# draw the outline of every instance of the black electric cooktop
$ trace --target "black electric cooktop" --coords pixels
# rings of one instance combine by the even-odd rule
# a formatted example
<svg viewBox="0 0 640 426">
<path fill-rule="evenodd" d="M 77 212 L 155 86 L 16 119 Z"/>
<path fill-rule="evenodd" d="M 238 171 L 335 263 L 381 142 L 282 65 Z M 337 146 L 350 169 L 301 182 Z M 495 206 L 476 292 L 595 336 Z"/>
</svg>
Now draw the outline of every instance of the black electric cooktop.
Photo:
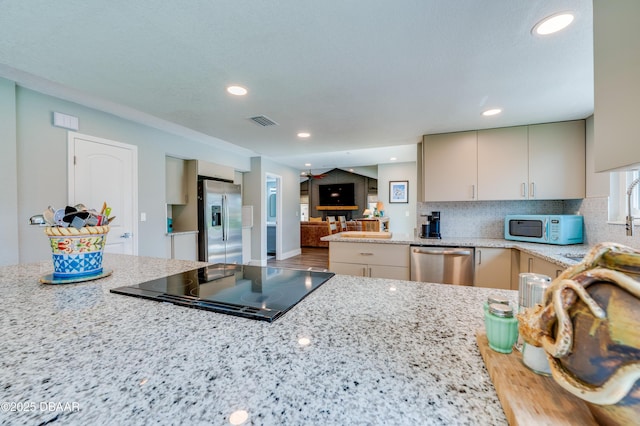
<svg viewBox="0 0 640 426">
<path fill-rule="evenodd" d="M 257 266 L 224 264 L 217 264 L 196 269 L 134 285 L 110 289 L 112 293 L 134 296 L 162 302 L 169 302 L 178 305 L 271 322 L 280 317 L 309 294 L 333 276 L 333 273 Z"/>
</svg>

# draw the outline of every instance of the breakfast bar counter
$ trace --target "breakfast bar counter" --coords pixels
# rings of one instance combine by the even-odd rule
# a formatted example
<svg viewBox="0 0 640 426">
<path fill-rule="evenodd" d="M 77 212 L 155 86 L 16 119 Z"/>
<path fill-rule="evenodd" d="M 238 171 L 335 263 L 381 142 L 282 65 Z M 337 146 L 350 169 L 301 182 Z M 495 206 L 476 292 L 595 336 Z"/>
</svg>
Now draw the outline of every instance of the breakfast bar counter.
<svg viewBox="0 0 640 426">
<path fill-rule="evenodd" d="M 66 285 L 41 285 L 38 278 L 52 271 L 51 262 L 0 267 L 0 301 L 3 344 L 0 348 L 0 425 L 74 424 L 172 424 L 353 425 L 506 424 L 506 419 L 476 344 L 475 331 L 483 327 L 482 304 L 489 294 L 497 293 L 515 300 L 517 292 L 513 291 L 335 275 L 279 319 L 270 323 L 110 293 L 111 288 L 138 283 L 199 267 L 204 263 L 121 255 L 105 254 L 104 267 L 113 270 L 113 275 L 98 280 Z"/>
</svg>

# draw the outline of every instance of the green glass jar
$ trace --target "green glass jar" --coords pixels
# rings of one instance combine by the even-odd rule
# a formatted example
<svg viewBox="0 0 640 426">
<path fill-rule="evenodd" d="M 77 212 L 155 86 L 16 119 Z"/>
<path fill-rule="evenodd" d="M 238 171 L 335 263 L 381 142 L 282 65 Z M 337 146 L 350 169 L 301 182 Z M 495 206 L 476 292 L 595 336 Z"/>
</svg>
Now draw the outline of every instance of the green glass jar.
<svg viewBox="0 0 640 426">
<path fill-rule="evenodd" d="M 506 354 L 511 353 L 518 336 L 518 324 L 517 320 L 513 315 L 513 307 L 500 303 L 490 303 L 485 313 L 485 325 L 489 347 L 493 350 L 497 352 Z"/>
</svg>

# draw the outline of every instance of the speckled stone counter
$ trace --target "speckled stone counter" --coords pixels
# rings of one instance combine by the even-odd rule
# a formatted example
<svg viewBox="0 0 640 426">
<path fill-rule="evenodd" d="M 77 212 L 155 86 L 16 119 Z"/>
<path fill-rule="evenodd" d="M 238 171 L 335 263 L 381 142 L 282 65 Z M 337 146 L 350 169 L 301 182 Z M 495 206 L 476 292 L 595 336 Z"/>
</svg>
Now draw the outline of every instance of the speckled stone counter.
<svg viewBox="0 0 640 426">
<path fill-rule="evenodd" d="M 341 276 L 333 277 L 273 324 L 114 294 L 109 289 L 191 269 L 202 263 L 107 254 L 103 265 L 114 270 L 111 276 L 95 281 L 64 285 L 41 285 L 37 278 L 52 271 L 50 262 L 0 267 L 0 295 L 3 344 L 0 348 L 0 425 L 44 424 L 190 424 L 227 425 L 233 412 L 244 410 L 249 416 L 244 424 L 277 425 L 373 425 L 506 424 L 506 420 L 475 341 L 474 330 L 483 327 L 481 305 L 490 292 L 516 299 L 517 292 L 447 285 Z M 307 338 L 310 344 L 299 344 L 300 338 Z"/>
<path fill-rule="evenodd" d="M 585 244 L 567 245 L 558 245 L 520 242 L 501 239 L 475 238 L 456 238 L 428 239 L 416 237 L 406 234 L 397 234 L 393 233 L 391 238 L 387 239 L 379 238 L 360 238 L 342 237 L 340 233 L 320 238 L 324 241 L 335 241 L 357 243 L 404 244 L 430 246 L 484 247 L 505 248 L 513 248 L 542 258 L 553 263 L 566 268 L 579 262 L 575 260 L 567 258 L 566 255 L 584 255 L 591 247 Z"/>
</svg>

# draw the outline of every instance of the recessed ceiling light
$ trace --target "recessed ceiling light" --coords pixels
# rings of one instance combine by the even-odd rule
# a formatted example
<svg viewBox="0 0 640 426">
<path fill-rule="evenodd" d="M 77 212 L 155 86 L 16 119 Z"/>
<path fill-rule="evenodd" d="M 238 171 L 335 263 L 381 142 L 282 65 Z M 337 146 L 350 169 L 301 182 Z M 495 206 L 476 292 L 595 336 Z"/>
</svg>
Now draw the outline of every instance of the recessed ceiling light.
<svg viewBox="0 0 640 426">
<path fill-rule="evenodd" d="M 228 86 L 226 90 L 227 90 L 228 93 L 238 96 L 243 96 L 247 94 L 247 89 L 243 87 L 239 86 Z"/>
<path fill-rule="evenodd" d="M 496 109 L 491 109 L 487 110 L 482 113 L 483 116 L 491 116 L 499 114 L 503 111 L 502 110 L 498 108 L 494 108 Z"/>
<path fill-rule="evenodd" d="M 545 35 L 552 34 L 561 30 L 565 28 L 571 24 L 574 19 L 574 14 L 567 12 L 563 12 L 561 13 L 555 14 L 545 18 L 539 22 L 533 27 L 532 32 L 538 35 Z"/>
<path fill-rule="evenodd" d="M 310 133 L 306 132 L 300 132 L 296 135 L 301 138 L 308 138 L 312 135 Z"/>
<path fill-rule="evenodd" d="M 392 157 L 391 156 L 390 161 L 395 161 L 398 159 L 396 157 Z"/>
<path fill-rule="evenodd" d="M 305 163 L 305 167 L 311 167 L 312 164 L 310 163 Z"/>
</svg>

